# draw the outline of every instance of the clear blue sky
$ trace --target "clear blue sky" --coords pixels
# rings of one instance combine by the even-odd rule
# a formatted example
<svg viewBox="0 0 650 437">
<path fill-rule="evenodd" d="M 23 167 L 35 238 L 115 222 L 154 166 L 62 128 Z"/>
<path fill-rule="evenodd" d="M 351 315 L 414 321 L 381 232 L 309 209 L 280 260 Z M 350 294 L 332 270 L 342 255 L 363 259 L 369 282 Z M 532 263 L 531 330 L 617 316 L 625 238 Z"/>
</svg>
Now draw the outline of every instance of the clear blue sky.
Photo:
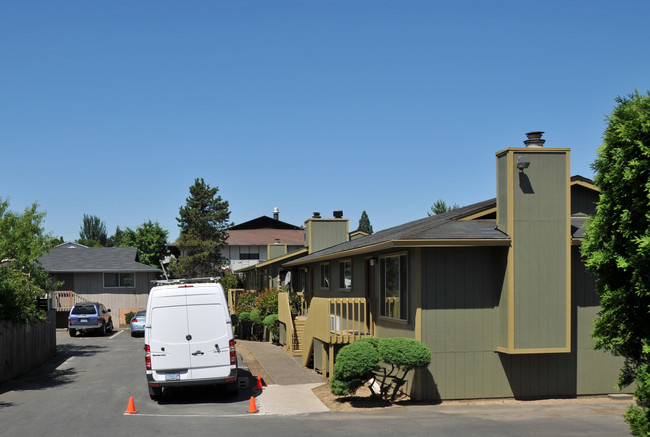
<svg viewBox="0 0 650 437">
<path fill-rule="evenodd" d="M 650 1 L 635 1 L 369 1 L 34 1 L 0 2 L 0 197 L 9 200 L 13 210 L 21 210 L 36 200 L 46 214 L 45 229 L 67 240 L 77 240 L 84 213 L 102 218 L 110 236 L 117 226 L 135 228 L 146 220 L 158 221 L 173 241 L 178 235 L 176 218 L 196 177 L 202 177 L 230 203 L 231 219 L 237 224 L 280 209 L 280 219 L 300 226 L 315 210 L 327 217 L 341 209 L 354 230 L 364 209 L 376 231 L 424 217 L 435 199 L 465 205 L 496 196 L 495 151 L 523 144 L 525 131 L 543 130 L 549 147 L 571 147 L 572 174 L 594 177 L 590 166 L 617 96 L 650 89 Z"/>
</svg>

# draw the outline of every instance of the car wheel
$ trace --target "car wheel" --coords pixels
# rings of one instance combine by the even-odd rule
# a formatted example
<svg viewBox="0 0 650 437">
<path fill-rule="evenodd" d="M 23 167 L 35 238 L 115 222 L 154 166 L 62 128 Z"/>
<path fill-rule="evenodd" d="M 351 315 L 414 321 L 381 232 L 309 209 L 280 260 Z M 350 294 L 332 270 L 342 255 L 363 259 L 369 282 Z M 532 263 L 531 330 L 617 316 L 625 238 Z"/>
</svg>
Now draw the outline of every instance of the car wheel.
<svg viewBox="0 0 650 437">
<path fill-rule="evenodd" d="M 113 332 L 114 328 L 113 326 L 112 319 L 110 319 L 109 324 L 108 330 L 109 332 Z"/>
<path fill-rule="evenodd" d="M 155 401 L 159 399 L 162 394 L 162 388 L 160 387 L 154 387 L 148 386 L 150 398 Z"/>
<path fill-rule="evenodd" d="M 131 332 L 131 337 L 136 337 L 135 333 L 132 331 Z"/>
<path fill-rule="evenodd" d="M 106 326 L 105 324 L 103 325 L 99 328 L 99 334 L 103 336 L 107 335 L 106 334 L 107 328 L 106 330 Z"/>
<path fill-rule="evenodd" d="M 69 329 L 69 334 L 71 337 L 75 337 L 76 335 L 76 330 L 74 329 Z"/>
</svg>

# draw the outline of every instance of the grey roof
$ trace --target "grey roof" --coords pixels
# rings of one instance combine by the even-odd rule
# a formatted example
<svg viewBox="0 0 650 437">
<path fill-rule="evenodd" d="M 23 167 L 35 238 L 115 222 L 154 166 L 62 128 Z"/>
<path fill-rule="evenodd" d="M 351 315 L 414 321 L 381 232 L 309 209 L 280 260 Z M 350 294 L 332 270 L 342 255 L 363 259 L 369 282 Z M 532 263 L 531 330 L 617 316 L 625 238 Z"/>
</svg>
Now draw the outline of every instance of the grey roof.
<svg viewBox="0 0 650 437">
<path fill-rule="evenodd" d="M 160 272 L 160 270 L 150 266 L 137 262 L 137 248 L 128 247 L 74 248 L 57 247 L 52 249 L 47 253 L 39 257 L 39 261 L 45 270 L 55 273 L 60 272 L 68 272 L 72 273 L 79 272 Z"/>
<path fill-rule="evenodd" d="M 584 238 L 587 216 L 572 216 L 571 219 L 571 232 L 573 238 L 583 239 Z"/>
<path fill-rule="evenodd" d="M 435 245 L 440 244 L 449 244 L 448 240 L 453 240 L 456 244 L 461 245 L 465 242 L 481 240 L 496 245 L 509 244 L 510 237 L 496 228 L 496 223 L 494 219 L 480 220 L 460 220 L 458 219 L 478 212 L 487 210 L 496 206 L 496 198 L 488 200 L 441 214 L 421 219 L 387 229 L 334 246 L 318 251 L 286 265 L 296 265 L 311 261 L 336 255 L 344 257 L 346 252 L 362 253 L 380 249 L 391 242 L 395 247 L 423 244 Z"/>
</svg>

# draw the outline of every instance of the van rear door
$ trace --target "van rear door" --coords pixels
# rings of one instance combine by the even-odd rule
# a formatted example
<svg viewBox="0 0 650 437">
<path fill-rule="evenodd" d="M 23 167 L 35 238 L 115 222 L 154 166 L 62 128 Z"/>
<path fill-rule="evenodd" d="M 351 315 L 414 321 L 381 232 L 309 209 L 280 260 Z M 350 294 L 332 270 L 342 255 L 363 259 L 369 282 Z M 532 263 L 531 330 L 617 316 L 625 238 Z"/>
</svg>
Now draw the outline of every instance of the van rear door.
<svg viewBox="0 0 650 437">
<path fill-rule="evenodd" d="M 197 287 L 187 291 L 187 312 L 190 359 L 193 379 L 203 379 L 227 377 L 230 373 L 230 356 L 229 341 L 231 337 L 228 331 L 231 326 L 227 309 L 224 304 L 223 293 L 220 287 Z"/>
<path fill-rule="evenodd" d="M 150 314 L 147 315 L 148 323 L 151 327 L 150 331 L 149 344 L 151 352 L 151 360 L 152 370 L 161 373 L 168 373 L 183 379 L 190 377 L 189 369 L 191 365 L 189 351 L 187 310 L 186 289 L 180 288 L 168 289 L 156 294 L 152 302 Z"/>
</svg>

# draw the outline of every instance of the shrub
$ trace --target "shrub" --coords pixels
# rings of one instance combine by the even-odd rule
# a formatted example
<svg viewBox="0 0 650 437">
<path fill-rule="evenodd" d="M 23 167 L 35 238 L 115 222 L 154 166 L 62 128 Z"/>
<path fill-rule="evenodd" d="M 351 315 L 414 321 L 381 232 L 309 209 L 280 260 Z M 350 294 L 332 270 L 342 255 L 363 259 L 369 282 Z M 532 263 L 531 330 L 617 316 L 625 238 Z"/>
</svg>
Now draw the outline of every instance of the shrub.
<svg viewBox="0 0 650 437">
<path fill-rule="evenodd" d="M 388 338 L 379 340 L 377 347 L 381 360 L 388 365 L 382 369 L 381 384 L 382 395 L 385 397 L 391 392 L 391 400 L 394 400 L 401 387 L 406 383 L 406 375 L 413 369 L 428 366 L 431 360 L 431 353 L 428 347 L 424 344 L 414 339 L 402 338 Z"/>
<path fill-rule="evenodd" d="M 224 288 L 226 292 L 231 289 L 243 288 L 242 282 L 238 275 L 233 274 L 230 270 L 227 270 L 224 275 L 219 281 Z"/>
<path fill-rule="evenodd" d="M 128 324 L 129 324 L 133 317 L 135 316 L 136 312 L 130 311 L 125 314 L 125 323 Z"/>
<path fill-rule="evenodd" d="M 278 321 L 278 315 L 276 314 L 270 314 L 265 317 L 262 322 L 268 331 L 275 335 L 279 335 L 279 329 L 277 321 Z"/>
<path fill-rule="evenodd" d="M 243 312 L 249 312 L 256 307 L 256 295 L 252 292 L 247 292 L 249 293 L 244 293 L 240 295 L 237 301 L 235 308 L 235 313 L 239 315 Z"/>
<path fill-rule="evenodd" d="M 259 311 L 262 318 L 263 318 L 270 314 L 278 314 L 278 296 L 279 290 L 275 289 L 273 290 L 268 290 L 263 292 L 257 297 L 256 302 L 256 307 Z"/>
<path fill-rule="evenodd" d="M 353 393 L 367 381 L 371 380 L 370 385 L 372 395 L 376 395 L 372 388 L 372 384 L 376 381 L 380 384 L 380 397 L 394 401 L 402 386 L 406 383 L 406 376 L 413 369 L 428 366 L 431 360 L 431 352 L 426 345 L 414 339 L 400 338 L 379 338 L 367 337 L 359 340 L 342 348 L 337 355 L 330 384 L 332 393 L 338 395 L 345 395 Z"/>
<path fill-rule="evenodd" d="M 376 348 L 369 342 L 357 341 L 343 347 L 337 354 L 330 384 L 332 393 L 339 395 L 345 395 L 352 394 L 367 381 L 374 377 L 374 372 L 380 368 L 379 363 L 379 354 Z"/>
</svg>

